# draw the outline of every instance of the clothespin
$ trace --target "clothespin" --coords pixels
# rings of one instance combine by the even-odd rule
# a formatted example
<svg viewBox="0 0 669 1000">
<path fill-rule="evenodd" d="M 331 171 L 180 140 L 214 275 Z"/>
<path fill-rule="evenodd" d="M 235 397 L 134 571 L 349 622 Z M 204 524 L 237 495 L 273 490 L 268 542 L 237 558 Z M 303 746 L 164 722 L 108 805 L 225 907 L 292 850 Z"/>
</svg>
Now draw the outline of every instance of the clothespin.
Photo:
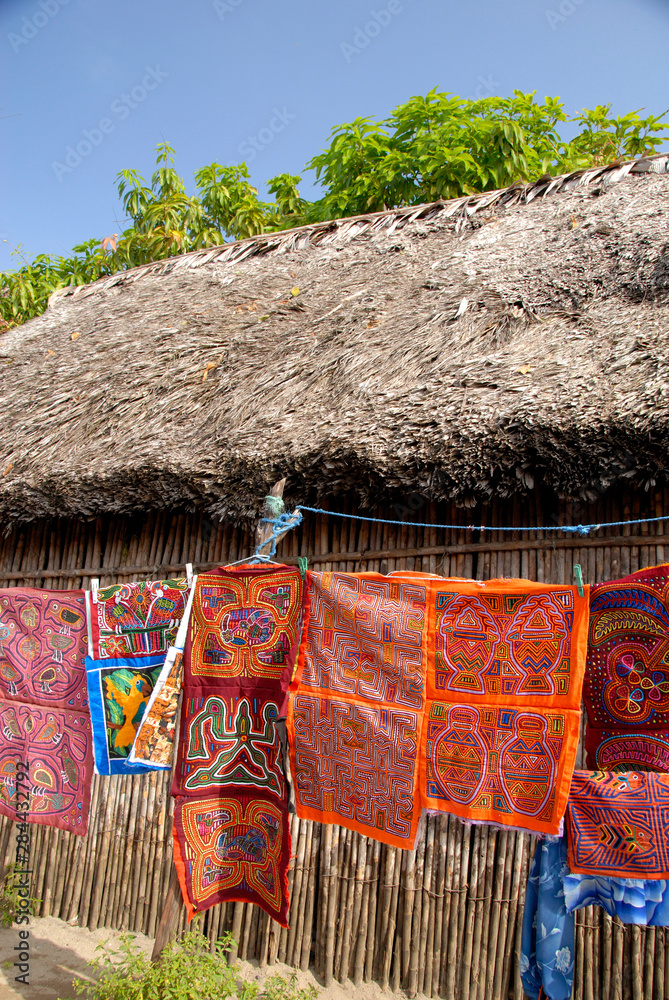
<svg viewBox="0 0 669 1000">
<path fill-rule="evenodd" d="M 580 564 L 575 564 L 573 568 L 574 576 L 578 590 L 579 597 L 584 597 L 584 587 L 583 582 L 582 569 Z"/>
<path fill-rule="evenodd" d="M 302 580 L 305 581 L 306 574 L 308 567 L 308 557 L 300 556 L 298 559 L 298 566 Z"/>
<path fill-rule="evenodd" d="M 91 581 L 91 595 L 93 603 L 97 603 L 97 597 L 99 586 L 99 578 L 92 578 Z"/>
<path fill-rule="evenodd" d="M 193 579 L 193 567 L 192 563 L 186 563 L 186 575 L 189 589 L 192 585 Z"/>
</svg>

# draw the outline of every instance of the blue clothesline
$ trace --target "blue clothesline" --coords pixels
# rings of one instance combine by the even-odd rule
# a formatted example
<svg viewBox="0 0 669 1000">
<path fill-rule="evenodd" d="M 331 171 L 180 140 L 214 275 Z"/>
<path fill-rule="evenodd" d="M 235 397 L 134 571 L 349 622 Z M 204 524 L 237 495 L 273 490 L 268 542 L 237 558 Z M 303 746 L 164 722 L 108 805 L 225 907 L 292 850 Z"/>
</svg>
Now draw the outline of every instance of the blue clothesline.
<svg viewBox="0 0 669 1000">
<path fill-rule="evenodd" d="M 525 526 L 503 526 L 435 524 L 375 518 L 361 515 L 340 513 L 298 504 L 296 511 L 307 511 L 318 514 L 383 524 L 443 529 L 448 530 L 516 532 L 538 531 L 545 532 L 563 532 L 587 536 L 590 532 L 603 528 L 655 523 L 669 520 L 669 515 L 660 517 L 575 525 Z"/>
</svg>

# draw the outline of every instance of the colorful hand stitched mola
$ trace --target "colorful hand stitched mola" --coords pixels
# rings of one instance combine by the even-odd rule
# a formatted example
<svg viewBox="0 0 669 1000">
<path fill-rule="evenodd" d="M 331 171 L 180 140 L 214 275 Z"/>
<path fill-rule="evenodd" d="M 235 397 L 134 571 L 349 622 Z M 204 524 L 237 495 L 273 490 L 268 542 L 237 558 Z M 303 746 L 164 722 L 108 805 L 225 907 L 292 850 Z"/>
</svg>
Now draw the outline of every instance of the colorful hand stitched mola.
<svg viewBox="0 0 669 1000">
<path fill-rule="evenodd" d="M 260 567 L 235 569 L 200 575 L 197 580 L 186 648 L 185 683 L 188 689 L 222 687 L 237 689 L 265 682 L 274 689 L 286 691 L 291 679 L 299 645 L 303 616 L 303 588 L 299 571 L 290 567 Z"/>
<path fill-rule="evenodd" d="M 422 807 L 417 792 L 417 757 L 423 716 L 426 627 L 426 577 L 399 574 L 388 577 L 378 574 L 308 573 L 309 620 L 301 652 L 301 677 L 292 685 L 288 719 L 292 774 L 295 785 L 297 815 L 322 822 L 334 822 L 393 846 L 413 848 Z"/>
<path fill-rule="evenodd" d="M 622 579 L 593 586 L 591 596 L 588 655 L 584 688 L 584 699 L 588 716 L 586 747 L 588 768 L 604 770 L 645 770 L 669 772 L 669 564 L 638 571 Z"/>
<path fill-rule="evenodd" d="M 290 567 L 246 566 L 198 576 L 185 645 L 182 720 L 172 794 L 177 797 L 175 855 L 184 901 L 191 915 L 224 900 L 250 901 L 263 907 L 272 917 L 286 926 L 288 906 L 287 870 L 290 853 L 286 788 L 277 721 L 285 712 L 287 692 L 296 661 L 304 618 L 304 592 L 300 572 Z"/>
<path fill-rule="evenodd" d="M 597 772 L 575 771 L 571 787 L 566 820 L 569 868 L 574 872 L 592 875 L 607 875 L 620 878 L 669 879 L 669 775 L 649 772 Z"/>
<path fill-rule="evenodd" d="M 18 812 L 30 822 L 38 822 L 85 835 L 87 829 L 93 764 L 91 728 L 85 675 L 86 633 L 85 597 L 83 591 L 59 591 L 14 588 L 0 591 L 0 812 L 16 821 Z M 28 771 L 30 781 L 17 784 L 17 764 L 22 764 L 21 772 Z"/>
<path fill-rule="evenodd" d="M 428 700 L 421 747 L 423 805 L 476 821 L 489 822 L 546 833 L 557 833 L 564 814 L 578 740 L 581 692 L 585 665 L 588 597 L 579 598 L 576 587 L 554 586 L 522 580 L 473 581 L 450 579 L 430 581 L 428 588 L 428 648 L 426 682 Z"/>
<path fill-rule="evenodd" d="M 189 587 L 187 579 L 117 584 L 91 592 L 91 642 L 90 655 L 95 660 L 152 657 L 162 654 L 164 660 L 168 647 L 174 643 L 185 608 Z"/>
<path fill-rule="evenodd" d="M 289 902 L 287 873 L 290 856 L 290 841 L 287 811 L 276 798 L 257 790 L 241 792 L 236 788 L 230 795 L 223 787 L 216 796 L 203 799 L 178 798 L 175 811 L 175 862 L 189 921 L 196 914 L 220 902 L 239 901 L 257 904 L 282 926 L 287 927 Z"/>
</svg>

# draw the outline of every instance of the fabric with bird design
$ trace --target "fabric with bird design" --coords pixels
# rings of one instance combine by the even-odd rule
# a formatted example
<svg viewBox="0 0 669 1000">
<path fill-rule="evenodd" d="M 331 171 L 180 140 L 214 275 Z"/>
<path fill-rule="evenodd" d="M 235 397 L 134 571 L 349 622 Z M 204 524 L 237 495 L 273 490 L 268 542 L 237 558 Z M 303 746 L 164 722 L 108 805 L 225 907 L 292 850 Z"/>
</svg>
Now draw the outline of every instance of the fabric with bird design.
<svg viewBox="0 0 669 1000">
<path fill-rule="evenodd" d="M 16 821 L 18 812 L 29 821 L 51 825 L 78 834 L 85 834 L 87 830 L 93 765 L 92 738 L 85 672 L 86 642 L 85 592 L 12 588 L 0 591 L 0 812 Z M 17 789 L 17 767 L 29 773 L 29 788 Z"/>
<path fill-rule="evenodd" d="M 174 642 L 185 610 L 189 589 L 188 579 L 179 579 L 117 584 L 90 592 L 90 634 L 89 655 L 96 660 L 130 658 L 147 658 L 162 654 L 164 659 L 168 649 Z"/>
<path fill-rule="evenodd" d="M 566 819 L 569 866 L 572 872 L 597 876 L 609 876 L 622 878 L 669 879 L 669 774 L 633 771 L 623 772 L 597 772 L 575 771 L 570 790 Z"/>
<path fill-rule="evenodd" d="M 102 775 L 132 773 L 145 773 L 147 766 L 130 763 L 128 759 L 138 728 L 143 718 L 157 679 L 164 664 L 165 656 L 160 655 L 138 659 L 121 659 L 93 660 L 87 656 L 86 667 L 94 743 L 95 765 L 96 772 Z"/>
</svg>

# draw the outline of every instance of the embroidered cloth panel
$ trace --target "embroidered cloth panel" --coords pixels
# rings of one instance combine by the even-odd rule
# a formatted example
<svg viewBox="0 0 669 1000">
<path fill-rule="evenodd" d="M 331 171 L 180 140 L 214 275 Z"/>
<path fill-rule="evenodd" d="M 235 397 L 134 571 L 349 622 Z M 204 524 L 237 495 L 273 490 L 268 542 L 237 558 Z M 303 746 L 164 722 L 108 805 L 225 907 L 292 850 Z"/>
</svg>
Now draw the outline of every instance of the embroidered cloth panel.
<svg viewBox="0 0 669 1000">
<path fill-rule="evenodd" d="M 86 685 L 86 635 L 85 592 L 11 588 L 0 591 L 0 811 L 16 822 L 18 812 L 30 822 L 38 822 L 83 835 L 87 831 L 93 761 L 91 728 Z M 17 763 L 28 769 L 29 781 L 21 782 L 17 792 Z"/>
<path fill-rule="evenodd" d="M 192 914 L 224 900 L 247 900 L 261 906 L 284 926 L 287 918 L 287 869 L 290 851 L 286 786 L 276 720 L 285 714 L 287 693 L 297 657 L 304 616 L 303 584 L 299 571 L 290 567 L 241 567 L 198 576 L 185 646 L 182 718 L 172 793 L 177 798 L 175 858 L 181 867 L 182 894 Z"/>
<path fill-rule="evenodd" d="M 541 584 L 523 580 L 470 581 L 457 579 L 436 580 L 429 581 L 427 702 L 420 757 L 424 806 L 471 819 L 556 835 L 565 810 L 578 741 L 581 697 L 587 641 L 587 595 L 580 599 L 576 587 Z"/>
<path fill-rule="evenodd" d="M 323 822 L 334 822 L 388 844 L 408 849 L 414 845 L 421 808 L 417 785 L 417 759 L 423 717 L 426 646 L 427 579 L 364 573 L 308 573 L 309 612 L 300 657 L 299 679 L 293 684 L 287 721 L 298 816 Z"/>
<path fill-rule="evenodd" d="M 177 799 L 175 811 L 174 852 L 175 862 L 189 921 L 196 914 L 218 903 L 233 901 L 249 902 L 259 906 L 284 927 L 288 926 L 289 895 L 287 874 L 290 857 L 290 840 L 287 809 L 274 797 L 256 789 L 243 791 L 221 788 L 214 797 Z"/>
<path fill-rule="evenodd" d="M 577 588 L 508 580 L 480 582 L 404 573 L 387 577 L 376 574 L 308 573 L 309 613 L 300 659 L 299 677 L 292 686 L 288 725 L 298 816 L 337 823 L 395 846 L 412 848 L 422 807 L 454 813 L 464 818 L 556 834 L 564 814 L 577 745 L 587 636 L 587 597 L 579 598 Z"/>
<path fill-rule="evenodd" d="M 184 613 L 189 587 L 187 579 L 116 584 L 90 593 L 90 632 L 89 655 L 95 660 L 154 657 L 161 654 L 164 660 L 169 646 L 174 644 L 179 626 Z"/>
<path fill-rule="evenodd" d="M 669 774 L 648 772 L 598 772 L 576 771 L 572 781 L 566 819 L 569 867 L 574 872 L 591 875 L 606 875 L 623 878 L 669 879 Z"/>
<path fill-rule="evenodd" d="M 593 586 L 591 592 L 589 640 L 584 696 L 588 719 L 586 738 L 587 764 L 589 768 L 603 770 L 648 770 L 669 772 L 669 564 L 640 571 L 618 580 Z"/>
<path fill-rule="evenodd" d="M 128 757 L 134 742 L 137 729 L 144 715 L 150 698 L 165 661 L 163 653 L 152 657 L 107 659 L 100 661 L 86 657 L 86 665 L 89 699 L 94 741 L 95 765 L 97 773 L 104 775 L 146 772 L 147 766 L 129 762 Z"/>
</svg>

